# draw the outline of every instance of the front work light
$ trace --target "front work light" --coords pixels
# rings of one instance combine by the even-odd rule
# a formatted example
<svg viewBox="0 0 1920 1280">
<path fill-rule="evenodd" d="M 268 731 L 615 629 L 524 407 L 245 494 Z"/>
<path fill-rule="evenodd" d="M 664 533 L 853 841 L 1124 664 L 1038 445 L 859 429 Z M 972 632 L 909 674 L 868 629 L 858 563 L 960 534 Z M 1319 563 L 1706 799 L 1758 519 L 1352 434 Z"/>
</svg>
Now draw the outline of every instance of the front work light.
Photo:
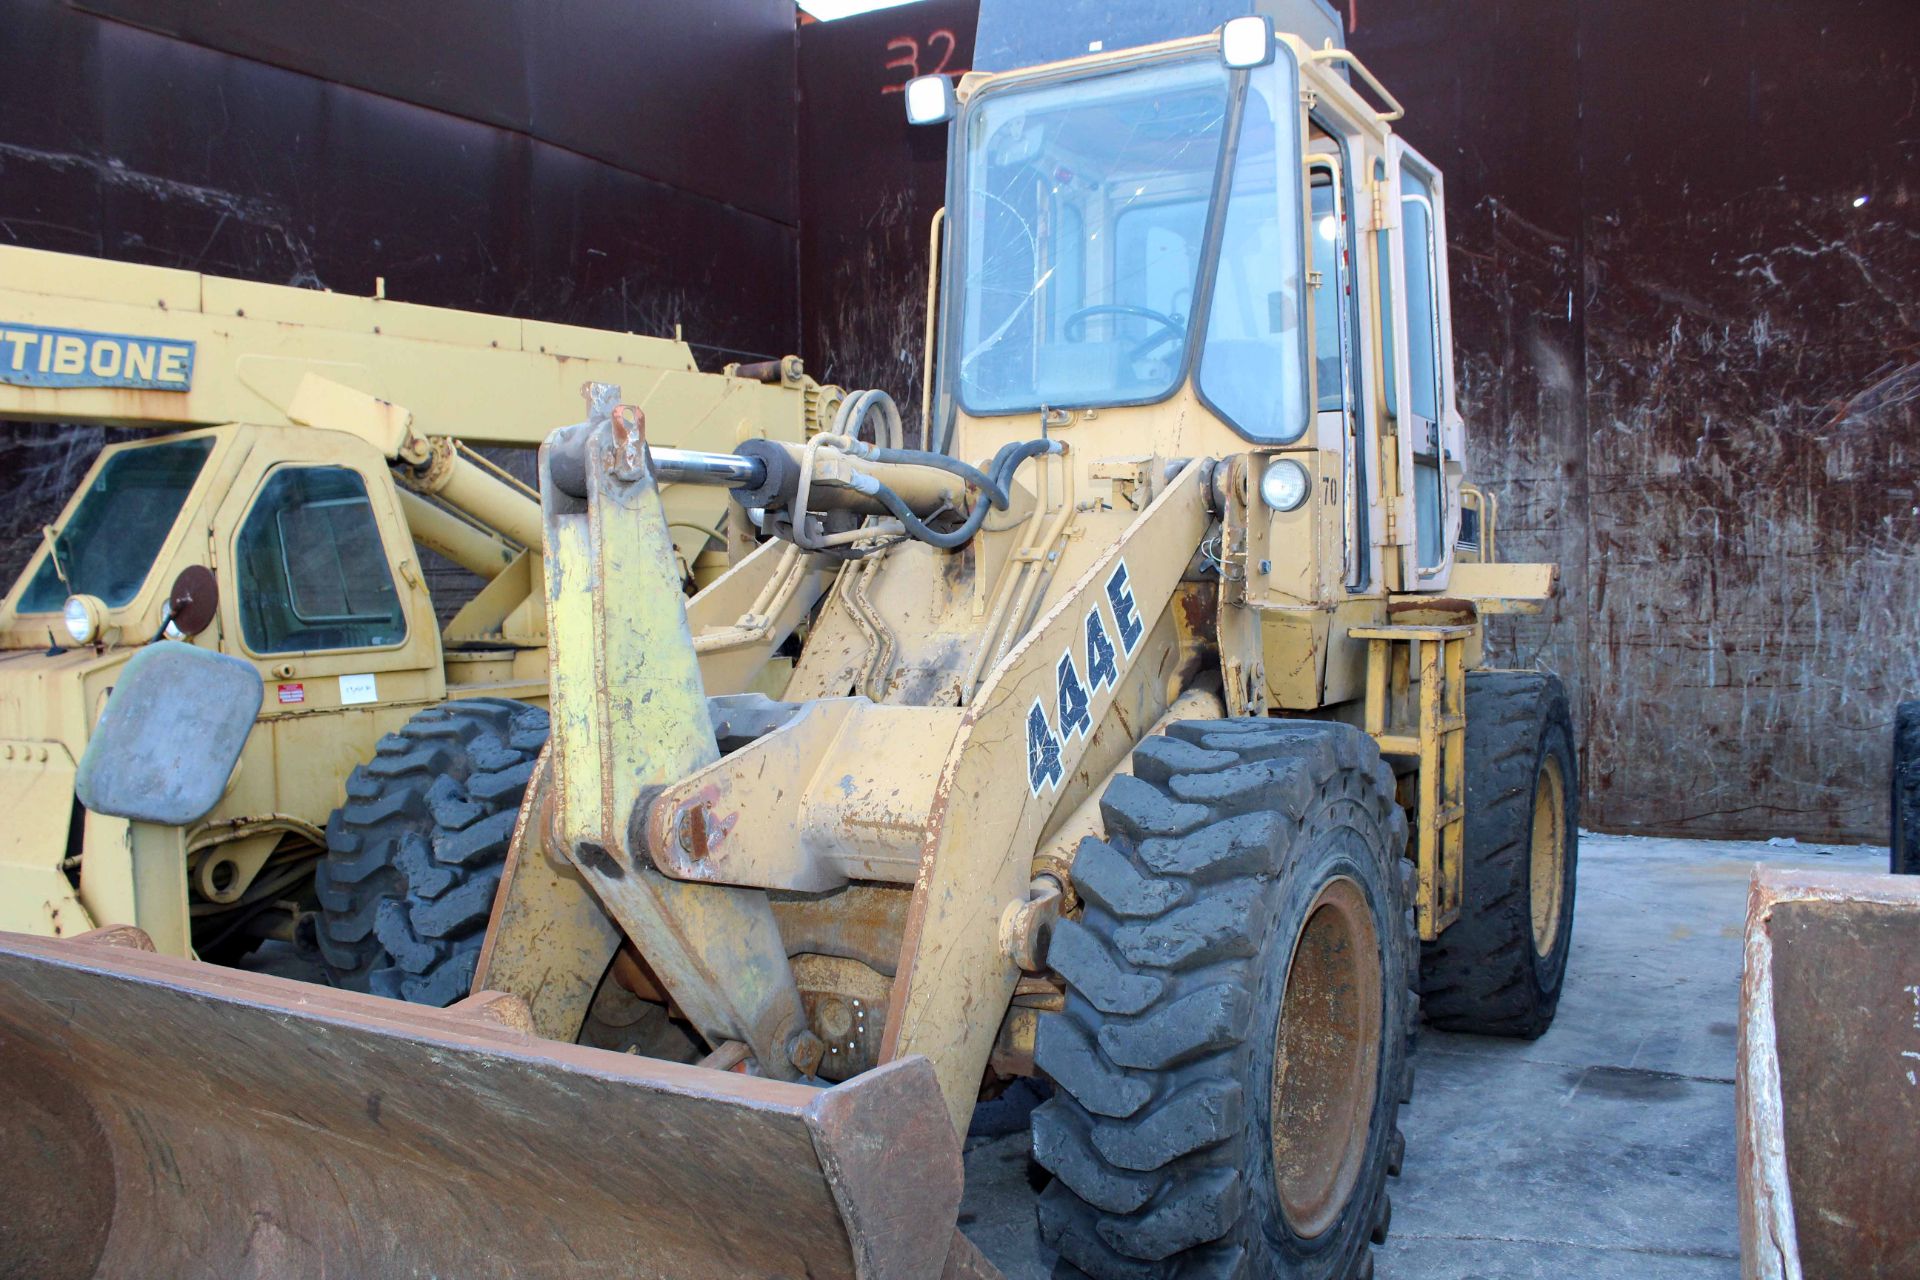
<svg viewBox="0 0 1920 1280">
<path fill-rule="evenodd" d="M 105 628 L 107 609 L 102 601 L 91 595 L 77 594 L 68 598 L 63 607 L 63 626 L 75 645 L 85 645 L 98 640 Z"/>
<path fill-rule="evenodd" d="M 1261 496 L 1268 506 L 1278 512 L 1292 511 L 1303 504 L 1309 494 L 1310 480 L 1307 470 L 1298 461 L 1283 458 L 1272 462 L 1263 474 L 1260 484 Z"/>
<path fill-rule="evenodd" d="M 952 82 L 945 75 L 924 75 L 910 80 L 903 91 L 909 123 L 916 125 L 929 125 L 945 123 L 955 115 L 957 104 L 956 93 Z"/>
<path fill-rule="evenodd" d="M 1223 25 L 1221 32 L 1222 57 L 1227 66 L 1239 69 L 1260 67 L 1269 64 L 1275 58 L 1275 34 L 1271 18 L 1260 15 L 1249 15 L 1232 19 Z"/>
</svg>

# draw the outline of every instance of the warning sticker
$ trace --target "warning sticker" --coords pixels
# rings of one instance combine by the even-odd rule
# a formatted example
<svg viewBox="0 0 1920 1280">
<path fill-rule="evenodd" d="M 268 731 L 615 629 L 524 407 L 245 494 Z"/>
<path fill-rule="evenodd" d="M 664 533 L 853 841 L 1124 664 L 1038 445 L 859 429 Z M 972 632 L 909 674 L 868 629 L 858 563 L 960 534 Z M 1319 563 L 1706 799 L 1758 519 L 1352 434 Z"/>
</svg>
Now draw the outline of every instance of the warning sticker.
<svg viewBox="0 0 1920 1280">
<path fill-rule="evenodd" d="M 300 683 L 282 683 L 277 686 L 277 694 L 278 702 L 282 705 L 302 704 L 305 700 L 304 685 Z"/>
</svg>

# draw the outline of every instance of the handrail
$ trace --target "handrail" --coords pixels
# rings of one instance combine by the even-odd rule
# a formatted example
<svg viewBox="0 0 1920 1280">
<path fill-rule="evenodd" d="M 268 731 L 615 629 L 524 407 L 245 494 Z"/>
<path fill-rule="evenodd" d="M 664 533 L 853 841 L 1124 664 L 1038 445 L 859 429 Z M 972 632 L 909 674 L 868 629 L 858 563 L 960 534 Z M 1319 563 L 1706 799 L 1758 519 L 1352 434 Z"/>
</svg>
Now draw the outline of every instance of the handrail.
<svg viewBox="0 0 1920 1280">
<path fill-rule="evenodd" d="M 1332 47 L 1330 41 L 1327 46 L 1311 52 L 1308 58 L 1310 62 L 1344 63 L 1360 77 L 1373 92 L 1392 109 L 1384 114 L 1376 109 L 1374 113 L 1382 123 L 1392 123 L 1404 117 L 1405 108 L 1351 50 Z"/>
</svg>

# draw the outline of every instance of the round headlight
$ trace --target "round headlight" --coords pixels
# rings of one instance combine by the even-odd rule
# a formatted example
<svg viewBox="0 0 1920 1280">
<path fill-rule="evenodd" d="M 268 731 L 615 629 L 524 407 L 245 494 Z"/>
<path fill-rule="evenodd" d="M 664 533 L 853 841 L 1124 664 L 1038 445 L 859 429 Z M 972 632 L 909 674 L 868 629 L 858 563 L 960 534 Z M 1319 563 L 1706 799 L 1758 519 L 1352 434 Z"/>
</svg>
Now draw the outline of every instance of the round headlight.
<svg viewBox="0 0 1920 1280">
<path fill-rule="evenodd" d="M 104 630 L 107 614 L 104 604 L 96 597 L 82 594 L 69 597 L 63 608 L 63 625 L 74 644 L 83 645 L 96 641 Z"/>
<path fill-rule="evenodd" d="M 1282 512 L 1292 511 L 1304 503 L 1309 493 L 1310 479 L 1306 469 L 1298 462 L 1291 459 L 1280 459 L 1270 463 L 1262 477 L 1260 487 L 1262 498 L 1272 509 Z"/>
</svg>

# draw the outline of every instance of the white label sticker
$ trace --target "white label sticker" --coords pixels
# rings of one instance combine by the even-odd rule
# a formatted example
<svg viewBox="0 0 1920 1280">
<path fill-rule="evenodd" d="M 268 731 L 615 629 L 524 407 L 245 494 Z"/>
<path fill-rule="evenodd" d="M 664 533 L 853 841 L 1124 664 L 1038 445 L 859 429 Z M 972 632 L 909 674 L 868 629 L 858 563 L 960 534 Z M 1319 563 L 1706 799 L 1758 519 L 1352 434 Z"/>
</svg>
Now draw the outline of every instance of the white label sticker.
<svg viewBox="0 0 1920 1280">
<path fill-rule="evenodd" d="M 344 675 L 339 678 L 339 692 L 341 705 L 349 705 L 371 703 L 378 700 L 376 677 L 372 674 L 361 674 L 357 675 Z"/>
</svg>

